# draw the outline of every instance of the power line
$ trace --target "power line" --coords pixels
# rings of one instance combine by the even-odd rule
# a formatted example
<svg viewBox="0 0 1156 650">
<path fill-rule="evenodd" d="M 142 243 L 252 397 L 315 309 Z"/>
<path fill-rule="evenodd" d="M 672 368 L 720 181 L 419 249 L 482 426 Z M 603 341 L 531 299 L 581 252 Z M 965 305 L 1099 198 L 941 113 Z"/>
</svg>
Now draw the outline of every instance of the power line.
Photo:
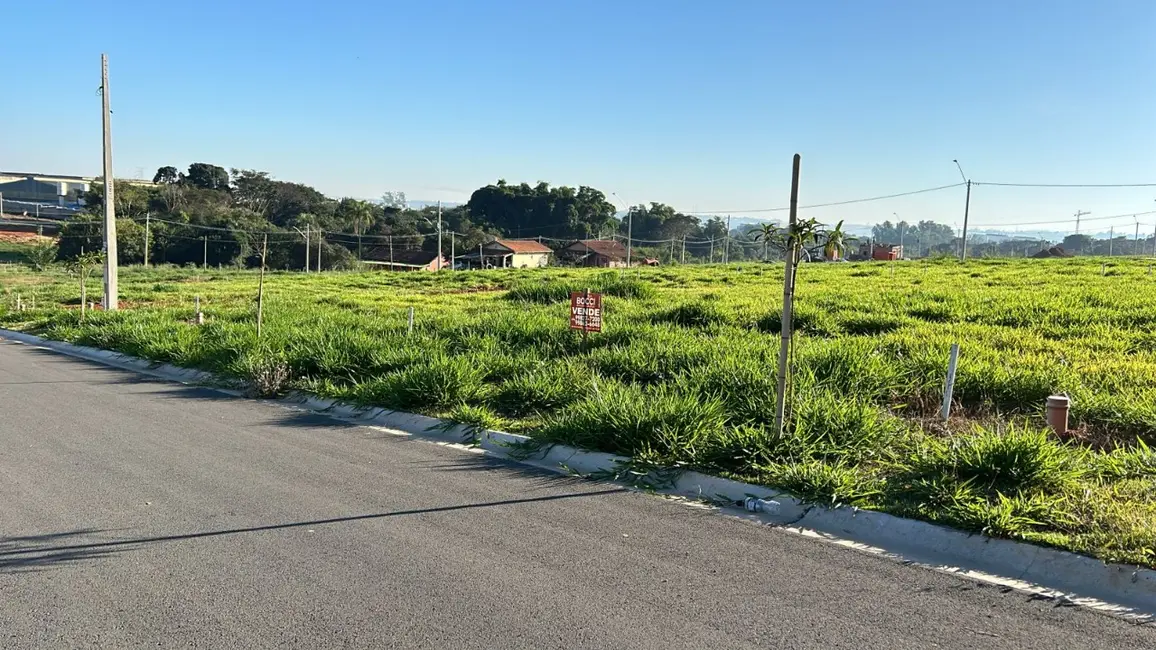
<svg viewBox="0 0 1156 650">
<path fill-rule="evenodd" d="M 982 227 L 986 228 L 999 227 L 1003 228 L 1008 227 L 1035 225 L 1048 225 L 1069 223 L 1073 223 L 1077 221 L 1076 219 L 1063 219 L 1057 220 L 1013 223 L 1003 223 L 981 224 L 972 227 Z M 1095 217 L 1085 217 L 1080 219 L 1079 222 L 1097 221 L 1126 218 L 1156 214 L 1156 210 L 1141 212 L 1133 212 L 1114 215 Z"/>
<path fill-rule="evenodd" d="M 890 199 L 944 190 L 964 186 L 965 182 L 886 195 L 847 200 L 802 206 L 798 206 L 798 209 L 807 209 L 836 206 Z M 759 213 L 785 211 L 790 210 L 789 206 L 782 207 L 741 210 L 719 210 L 684 212 L 693 215 L 704 214 L 749 213 Z"/>
<path fill-rule="evenodd" d="M 1156 187 L 1156 183 L 1113 184 L 1043 184 L 1021 183 L 985 182 L 973 182 L 973 185 L 979 185 L 1009 187 L 1048 188 L 1133 188 Z"/>
</svg>

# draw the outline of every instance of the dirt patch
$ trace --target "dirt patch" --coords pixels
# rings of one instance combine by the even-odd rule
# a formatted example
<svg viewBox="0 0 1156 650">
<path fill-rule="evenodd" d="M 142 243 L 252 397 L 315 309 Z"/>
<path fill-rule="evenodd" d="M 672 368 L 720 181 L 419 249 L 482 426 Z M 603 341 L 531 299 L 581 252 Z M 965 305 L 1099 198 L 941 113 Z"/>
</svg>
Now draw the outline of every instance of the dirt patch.
<svg viewBox="0 0 1156 650">
<path fill-rule="evenodd" d="M 4 243 L 32 245 L 47 241 L 52 241 L 52 238 L 39 235 L 33 232 L 28 232 L 4 230 L 0 230 L 0 242 Z"/>
</svg>

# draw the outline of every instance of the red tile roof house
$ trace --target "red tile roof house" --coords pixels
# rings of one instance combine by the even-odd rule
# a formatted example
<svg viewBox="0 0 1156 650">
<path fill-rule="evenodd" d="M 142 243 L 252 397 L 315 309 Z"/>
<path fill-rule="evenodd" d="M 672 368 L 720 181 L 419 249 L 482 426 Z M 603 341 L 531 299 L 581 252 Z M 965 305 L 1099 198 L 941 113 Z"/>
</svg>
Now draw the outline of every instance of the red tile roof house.
<svg viewBox="0 0 1156 650">
<path fill-rule="evenodd" d="M 560 252 L 580 266 L 609 267 L 626 267 L 627 250 L 624 245 L 614 240 L 580 240 L 568 246 Z"/>
<path fill-rule="evenodd" d="M 554 250 L 537 241 L 531 240 L 497 239 L 482 246 L 483 258 L 486 265 L 501 268 L 539 268 L 548 266 L 550 256 Z"/>
</svg>

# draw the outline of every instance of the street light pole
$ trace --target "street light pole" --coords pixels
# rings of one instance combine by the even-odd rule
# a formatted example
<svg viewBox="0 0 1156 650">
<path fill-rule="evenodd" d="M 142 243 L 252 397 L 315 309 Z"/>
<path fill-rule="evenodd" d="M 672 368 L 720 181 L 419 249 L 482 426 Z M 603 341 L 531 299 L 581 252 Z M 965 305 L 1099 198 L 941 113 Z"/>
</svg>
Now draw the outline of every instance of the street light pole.
<svg viewBox="0 0 1156 650">
<path fill-rule="evenodd" d="M 102 73 L 101 90 L 102 106 L 104 206 L 104 288 L 103 305 L 105 310 L 115 310 L 119 307 L 118 290 L 118 267 L 113 174 L 111 143 L 110 101 L 108 79 L 108 61 L 106 53 L 101 55 Z"/>
<path fill-rule="evenodd" d="M 970 194 L 972 183 L 965 175 L 957 159 L 952 160 L 957 166 L 962 178 L 966 184 L 965 213 L 964 217 L 962 235 L 960 261 L 962 262 L 966 261 L 967 249 L 967 234 L 969 213 L 970 201 Z"/>
<path fill-rule="evenodd" d="M 443 269 L 442 258 L 442 209 L 440 199 L 438 202 L 437 243 L 437 270 L 439 271 Z"/>
</svg>

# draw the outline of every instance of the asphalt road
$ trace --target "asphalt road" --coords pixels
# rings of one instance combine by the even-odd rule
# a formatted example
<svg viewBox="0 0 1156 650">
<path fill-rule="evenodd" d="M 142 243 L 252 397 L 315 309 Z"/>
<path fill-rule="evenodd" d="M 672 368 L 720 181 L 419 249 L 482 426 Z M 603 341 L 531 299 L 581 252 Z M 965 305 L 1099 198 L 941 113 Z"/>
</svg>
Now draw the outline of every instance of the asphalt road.
<svg viewBox="0 0 1156 650">
<path fill-rule="evenodd" d="M 558 477 L 472 454 L 211 391 L 161 382 L 20 345 L 0 341 L 0 648 L 150 647 L 739 648 L 1156 648 L 1156 629 L 860 553 L 610 485 Z"/>
</svg>

